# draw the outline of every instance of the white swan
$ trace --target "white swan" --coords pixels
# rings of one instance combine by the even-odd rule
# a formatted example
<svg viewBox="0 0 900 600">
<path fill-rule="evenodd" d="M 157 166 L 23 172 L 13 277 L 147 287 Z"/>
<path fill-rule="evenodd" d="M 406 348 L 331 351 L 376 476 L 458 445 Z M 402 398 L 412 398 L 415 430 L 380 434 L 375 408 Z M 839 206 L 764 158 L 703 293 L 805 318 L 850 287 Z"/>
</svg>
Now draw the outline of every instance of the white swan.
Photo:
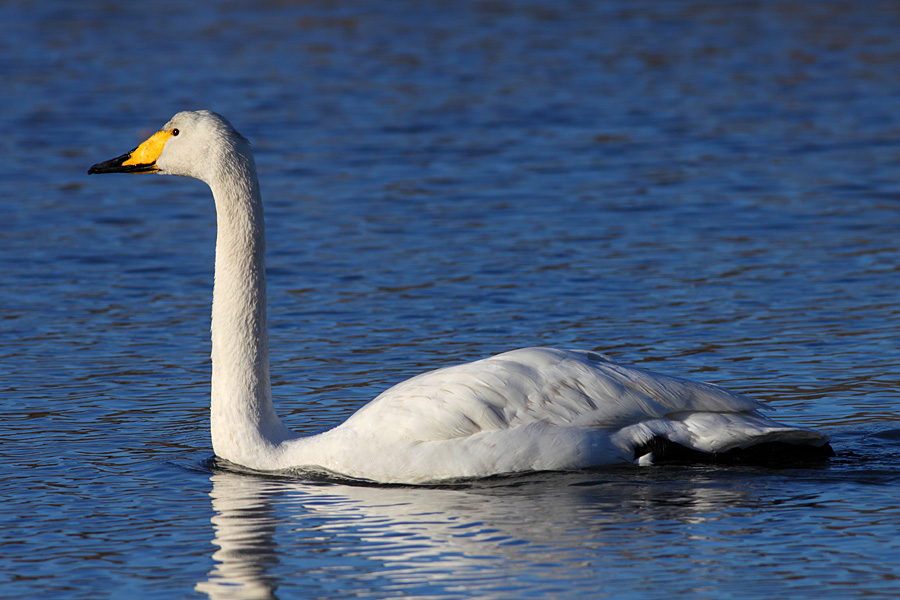
<svg viewBox="0 0 900 600">
<path fill-rule="evenodd" d="M 760 414 L 761 404 L 718 387 L 621 366 L 594 352 L 540 348 L 519 349 L 478 361 L 425 373 L 388 389 L 333 430 L 304 437 L 287 429 L 276 415 L 270 392 L 266 308 L 264 218 L 255 164 L 250 145 L 223 117 L 209 111 L 178 112 L 164 127 L 130 153 L 90 167 L 89 173 L 154 173 L 194 177 L 208 183 L 214 196 L 218 220 L 212 317 L 211 437 L 217 456 L 257 471 L 309 468 L 380 482 L 417 483 L 540 470 L 567 470 L 620 463 L 648 464 L 668 458 L 696 460 L 743 458 L 762 448 L 772 459 L 798 453 L 808 458 L 833 455 L 826 436 L 811 430 L 783 425 Z"/>
</svg>

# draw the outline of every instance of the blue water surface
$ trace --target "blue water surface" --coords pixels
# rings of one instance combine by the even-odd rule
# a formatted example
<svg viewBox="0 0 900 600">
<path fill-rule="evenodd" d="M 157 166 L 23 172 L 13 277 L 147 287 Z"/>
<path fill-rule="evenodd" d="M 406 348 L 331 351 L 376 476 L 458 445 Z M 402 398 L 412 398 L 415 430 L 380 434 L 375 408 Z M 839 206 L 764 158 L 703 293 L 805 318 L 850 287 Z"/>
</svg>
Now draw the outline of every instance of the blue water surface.
<svg viewBox="0 0 900 600">
<path fill-rule="evenodd" d="M 45 1 L 0 4 L 0 176 L 0 596 L 7 598 L 815 598 L 892 598 L 900 594 L 900 378 L 898 266 L 900 262 L 900 11 L 894 2 L 617 2 L 172 2 L 137 3 Z M 339 423 L 389 385 L 429 369 L 534 344 L 595 349 L 626 363 L 714 382 L 769 403 L 780 420 L 828 431 L 839 455 L 825 467 L 779 469 L 672 466 L 524 476 L 436 488 L 376 487 L 243 474 L 214 460 L 208 435 L 209 333 L 215 218 L 209 190 L 196 180 L 154 177 L 86 177 L 88 166 L 130 150 L 181 109 L 222 112 L 255 146 L 267 211 L 269 306 L 275 405 L 291 428 L 311 433 Z"/>
</svg>

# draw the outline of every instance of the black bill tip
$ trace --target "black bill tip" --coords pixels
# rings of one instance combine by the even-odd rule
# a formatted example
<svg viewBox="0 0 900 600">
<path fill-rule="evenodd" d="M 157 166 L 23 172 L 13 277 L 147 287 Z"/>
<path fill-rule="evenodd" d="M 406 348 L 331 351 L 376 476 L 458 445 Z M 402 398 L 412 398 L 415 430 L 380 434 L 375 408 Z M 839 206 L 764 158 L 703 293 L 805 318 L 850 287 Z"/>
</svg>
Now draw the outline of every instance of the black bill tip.
<svg viewBox="0 0 900 600">
<path fill-rule="evenodd" d="M 130 173 L 134 174 L 147 173 L 153 173 L 158 170 L 155 164 L 136 164 L 124 165 L 123 163 L 129 160 L 133 156 L 134 150 L 121 156 L 104 162 L 98 163 L 90 167 L 88 171 L 88 175 L 94 174 L 115 173 Z"/>
</svg>

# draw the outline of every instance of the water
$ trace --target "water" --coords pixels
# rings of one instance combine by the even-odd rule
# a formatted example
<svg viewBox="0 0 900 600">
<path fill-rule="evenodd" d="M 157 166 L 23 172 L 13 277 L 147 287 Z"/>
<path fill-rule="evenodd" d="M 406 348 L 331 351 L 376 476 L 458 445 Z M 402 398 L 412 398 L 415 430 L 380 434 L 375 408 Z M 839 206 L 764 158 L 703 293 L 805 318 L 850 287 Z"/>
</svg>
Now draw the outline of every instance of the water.
<svg viewBox="0 0 900 600">
<path fill-rule="evenodd" d="M 553 598 L 679 596 L 702 598 L 895 598 L 900 582 L 898 335 L 898 276 L 900 13 L 892 2 L 345 3 L 74 3 L 51 1 L 0 5 L 3 98 L 0 177 L 0 439 L 0 596 L 12 598 L 397 598 Z M 255 143 L 267 213 L 273 381 L 277 407 L 291 427 L 311 433 L 340 422 L 385 387 L 426 369 L 536 344 L 601 350 L 627 363 L 719 383 L 770 403 L 780 419 L 829 431 L 840 456 L 823 468 L 780 470 L 676 467 L 536 475 L 434 489 L 364 487 L 237 474 L 213 461 L 208 434 L 209 316 L 215 222 L 209 191 L 199 182 L 165 177 L 86 177 L 87 166 L 129 150 L 180 109 L 211 108 L 224 114 Z"/>
</svg>

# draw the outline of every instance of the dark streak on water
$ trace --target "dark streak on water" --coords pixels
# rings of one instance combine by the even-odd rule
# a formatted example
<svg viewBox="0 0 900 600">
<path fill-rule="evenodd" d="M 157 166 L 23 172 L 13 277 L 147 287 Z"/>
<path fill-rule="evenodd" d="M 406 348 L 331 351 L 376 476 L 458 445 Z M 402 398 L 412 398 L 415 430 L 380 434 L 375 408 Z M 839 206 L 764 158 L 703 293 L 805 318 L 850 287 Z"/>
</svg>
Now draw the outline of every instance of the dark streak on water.
<svg viewBox="0 0 900 600">
<path fill-rule="evenodd" d="M 3 105 L 0 144 L 0 486 L 0 596 L 14 598 L 519 597 L 892 598 L 900 580 L 898 294 L 900 11 L 892 2 L 352 2 L 176 3 L 48 2 L 0 5 Z M 128 150 L 177 111 L 209 107 L 226 115 L 255 143 L 267 205 L 273 377 L 279 410 L 294 428 L 312 432 L 337 423 L 387 386 L 423 370 L 529 344 L 598 349 L 626 362 L 720 383 L 771 403 L 781 419 L 830 431 L 839 457 L 817 469 L 674 467 L 538 475 L 431 489 L 362 486 L 245 475 L 208 460 L 208 322 L 215 223 L 208 191 L 196 181 L 128 177 L 86 178 L 86 166 Z"/>
</svg>

